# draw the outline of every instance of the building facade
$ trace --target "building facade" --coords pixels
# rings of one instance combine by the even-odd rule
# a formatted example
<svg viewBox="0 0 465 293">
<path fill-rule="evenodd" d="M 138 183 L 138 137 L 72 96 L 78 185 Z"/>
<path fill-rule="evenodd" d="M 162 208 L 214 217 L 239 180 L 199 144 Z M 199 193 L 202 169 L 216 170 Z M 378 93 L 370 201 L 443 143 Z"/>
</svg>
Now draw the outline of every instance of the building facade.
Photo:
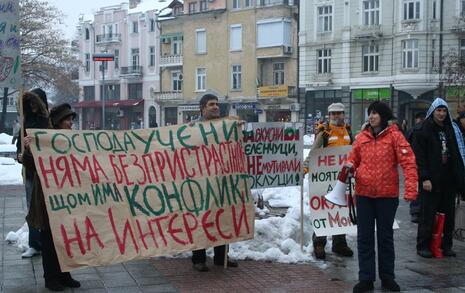
<svg viewBox="0 0 465 293">
<path fill-rule="evenodd" d="M 300 100 L 302 109 L 300 118 L 310 125 L 313 120 L 325 116 L 327 107 L 331 102 L 342 102 L 347 106 L 348 117 L 356 131 L 367 118 L 366 109 L 373 100 L 382 100 L 391 105 L 398 119 L 407 119 L 412 126 L 414 114 L 426 110 L 434 97 L 441 95 L 446 97 L 455 116 L 455 110 L 462 100 L 449 89 L 456 87 L 454 82 L 446 79 L 448 73 L 446 68 L 447 59 L 455 54 L 460 56 L 465 50 L 465 1 L 453 0 L 308 0 L 300 2 L 300 81 L 300 87 L 305 88 L 305 96 Z"/>
<path fill-rule="evenodd" d="M 219 0 L 197 1 L 192 0 L 180 1 L 174 0 L 169 5 L 170 11 L 166 14 L 160 14 L 160 90 L 152 92 L 150 101 L 146 101 L 149 112 L 161 117 L 162 125 L 169 125 L 188 122 L 197 119 L 200 113 L 199 100 L 205 93 L 213 93 L 219 97 L 222 115 L 236 115 L 247 121 L 298 121 L 298 107 L 296 94 L 297 76 L 297 7 L 287 0 L 239 0 L 231 1 Z"/>
<path fill-rule="evenodd" d="M 145 99 L 150 97 L 150 93 L 159 90 L 159 33 L 156 20 L 158 12 L 165 7 L 166 3 L 157 4 L 154 0 L 154 3 L 144 3 L 131 9 L 127 3 L 100 8 L 92 17 L 81 17 L 78 29 L 79 34 L 80 58 L 82 65 L 79 72 L 80 100 L 75 106 L 79 113 L 81 129 L 102 129 L 102 106 L 105 108 L 105 129 L 131 129 L 145 127 L 154 127 L 160 123 L 161 118 L 147 112 Z M 103 66 L 101 62 L 94 62 L 92 56 L 96 53 L 109 53 L 114 54 L 114 61 L 105 62 Z M 103 96 L 105 101 L 104 106 L 102 104 Z"/>
</svg>

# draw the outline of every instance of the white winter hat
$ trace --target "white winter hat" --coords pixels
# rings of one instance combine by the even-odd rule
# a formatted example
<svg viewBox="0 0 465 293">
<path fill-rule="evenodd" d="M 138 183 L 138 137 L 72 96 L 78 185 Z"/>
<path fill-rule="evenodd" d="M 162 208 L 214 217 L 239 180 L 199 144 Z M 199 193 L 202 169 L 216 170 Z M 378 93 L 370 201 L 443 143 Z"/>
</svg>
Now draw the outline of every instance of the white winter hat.
<svg viewBox="0 0 465 293">
<path fill-rule="evenodd" d="M 333 103 L 328 106 L 328 112 L 345 112 L 345 106 L 341 103 Z"/>
</svg>

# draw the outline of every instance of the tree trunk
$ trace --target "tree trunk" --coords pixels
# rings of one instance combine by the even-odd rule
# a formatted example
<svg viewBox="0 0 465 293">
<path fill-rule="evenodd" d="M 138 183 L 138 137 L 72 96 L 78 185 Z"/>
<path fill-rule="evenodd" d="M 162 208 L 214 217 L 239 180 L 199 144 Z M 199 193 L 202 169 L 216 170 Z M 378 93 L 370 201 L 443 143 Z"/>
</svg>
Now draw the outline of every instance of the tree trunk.
<svg viewBox="0 0 465 293">
<path fill-rule="evenodd" d="M 6 128 L 5 126 L 7 110 L 8 98 L 8 87 L 5 87 L 2 101 L 3 101 L 2 106 L 2 112 L 0 124 L 0 133 L 4 133 Z"/>
</svg>

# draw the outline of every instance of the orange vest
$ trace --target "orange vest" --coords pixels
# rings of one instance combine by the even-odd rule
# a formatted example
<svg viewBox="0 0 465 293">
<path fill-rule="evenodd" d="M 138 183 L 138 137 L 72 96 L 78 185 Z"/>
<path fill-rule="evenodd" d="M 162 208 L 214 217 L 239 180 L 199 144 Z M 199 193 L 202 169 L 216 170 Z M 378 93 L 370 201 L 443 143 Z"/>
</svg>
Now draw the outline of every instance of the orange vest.
<svg viewBox="0 0 465 293">
<path fill-rule="evenodd" d="M 351 144 L 351 140 L 349 132 L 347 130 L 346 125 L 341 126 L 331 125 L 330 123 L 329 128 L 329 134 L 327 147 L 345 146 Z"/>
</svg>

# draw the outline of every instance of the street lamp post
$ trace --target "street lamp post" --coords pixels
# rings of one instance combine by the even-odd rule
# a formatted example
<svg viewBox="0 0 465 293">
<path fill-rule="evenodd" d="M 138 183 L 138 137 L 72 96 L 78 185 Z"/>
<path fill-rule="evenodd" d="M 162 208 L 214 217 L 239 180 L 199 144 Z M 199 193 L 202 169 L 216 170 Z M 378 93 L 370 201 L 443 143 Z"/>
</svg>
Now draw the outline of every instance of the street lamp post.
<svg viewBox="0 0 465 293">
<path fill-rule="evenodd" d="M 102 100 L 102 122 L 101 126 L 103 131 L 105 128 L 105 66 L 106 62 L 110 61 L 114 61 L 114 54 L 106 53 L 96 53 L 98 54 L 93 54 L 93 61 L 101 61 L 102 71 L 102 88 L 103 88 L 101 100 Z"/>
</svg>

